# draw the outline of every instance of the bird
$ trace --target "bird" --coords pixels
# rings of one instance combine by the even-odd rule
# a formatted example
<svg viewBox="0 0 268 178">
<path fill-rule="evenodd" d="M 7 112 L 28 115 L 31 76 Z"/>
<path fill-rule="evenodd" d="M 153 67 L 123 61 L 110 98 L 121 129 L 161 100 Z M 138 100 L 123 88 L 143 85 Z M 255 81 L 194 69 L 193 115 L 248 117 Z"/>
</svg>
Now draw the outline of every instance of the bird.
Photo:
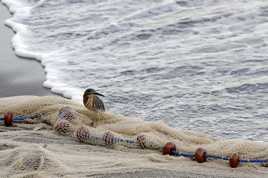
<svg viewBox="0 0 268 178">
<path fill-rule="evenodd" d="M 97 95 L 104 97 L 104 95 L 97 92 L 93 89 L 86 89 L 83 95 L 83 103 L 85 107 L 89 110 L 96 112 L 103 112 L 105 111 L 105 107 L 103 102 L 102 101 Z"/>
</svg>

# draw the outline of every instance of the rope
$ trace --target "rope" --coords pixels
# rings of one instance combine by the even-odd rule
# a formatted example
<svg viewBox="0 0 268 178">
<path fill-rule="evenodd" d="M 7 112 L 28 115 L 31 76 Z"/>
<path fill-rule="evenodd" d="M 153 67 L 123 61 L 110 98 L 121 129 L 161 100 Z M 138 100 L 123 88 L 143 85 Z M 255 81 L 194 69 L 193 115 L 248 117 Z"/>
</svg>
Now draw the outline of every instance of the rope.
<svg viewBox="0 0 268 178">
<path fill-rule="evenodd" d="M 174 156 L 178 157 L 183 156 L 184 157 L 193 158 L 194 156 L 192 153 L 188 152 L 179 152 L 175 151 L 174 153 L 173 151 L 171 155 Z"/>
<path fill-rule="evenodd" d="M 264 160 L 260 160 L 257 159 L 253 160 L 240 160 L 241 163 L 247 163 L 260 164 L 267 164 L 268 163 L 268 159 Z"/>
<path fill-rule="evenodd" d="M 261 160 L 257 159 L 242 159 L 241 158 L 240 163 L 248 163 L 259 164 L 263 165 L 261 164 L 266 164 L 268 163 L 268 159 Z M 174 151 L 170 154 L 173 156 L 180 157 L 180 156 L 187 157 L 193 159 L 194 157 L 194 153 L 188 152 L 182 152 Z M 207 155 L 207 159 L 210 160 L 229 160 L 229 157 L 225 156 L 209 155 Z"/>
<path fill-rule="evenodd" d="M 18 115 L 14 117 L 13 120 L 14 123 L 20 123 L 26 120 L 27 119 L 31 119 L 31 117 L 22 115 Z M 0 123 L 4 123 L 4 117 L 0 117 Z"/>
<path fill-rule="evenodd" d="M 28 115 L 17 115 L 14 117 L 13 118 L 13 123 L 21 123 L 28 119 L 40 119 L 43 115 L 44 117 L 45 113 L 36 113 L 34 114 L 26 116 Z M 0 124 L 3 124 L 4 122 L 4 117 L 0 117 Z"/>
<path fill-rule="evenodd" d="M 77 139 L 81 142 L 97 145 L 112 145 L 117 144 L 126 146 L 132 148 L 139 148 L 146 149 L 144 148 L 153 149 L 159 149 L 159 147 L 153 147 L 153 143 L 149 138 L 144 135 L 139 135 L 135 138 L 126 138 L 114 135 L 112 132 L 108 131 L 102 132 L 98 132 L 96 129 L 92 128 L 81 127 L 77 129 L 72 128 L 71 122 L 77 118 L 76 113 L 69 108 L 62 108 L 58 115 L 59 118 L 54 128 L 58 132 L 63 135 L 66 135 L 71 132 L 71 135 Z M 13 123 L 21 123 L 27 119 L 33 119 L 40 118 L 45 114 L 39 113 L 27 116 L 23 115 L 18 115 L 13 118 Z M 268 164 L 268 159 L 241 159 L 239 163 L 243 163 L 262 164 L 260 165 Z M 194 153 L 190 152 L 184 152 L 172 151 L 170 155 L 178 157 L 182 156 L 193 159 L 195 158 Z M 206 155 L 207 160 L 223 160 L 227 161 L 231 158 L 227 156 L 210 155 Z M 4 118 L 0 116 L 0 123 L 4 123 Z"/>
<path fill-rule="evenodd" d="M 74 131 L 73 136 L 75 138 L 79 141 L 85 143 L 87 143 L 95 145 L 107 145 L 105 146 L 112 145 L 116 145 L 114 144 L 122 145 L 126 146 L 130 148 L 138 148 L 139 146 L 135 140 L 123 138 L 124 137 L 115 136 L 112 132 L 108 131 L 103 132 L 103 131 L 93 128 L 83 127 L 84 126 L 80 127 Z"/>
<path fill-rule="evenodd" d="M 88 129 L 87 134 L 85 134 L 85 131 L 82 133 L 79 128 L 75 136 L 77 137 L 79 141 L 84 142 L 86 142 L 85 139 L 102 140 L 104 143 L 104 145 L 120 144 L 124 145 L 124 143 L 127 143 L 129 147 L 132 143 L 133 145 L 132 147 L 139 145 L 142 149 L 146 148 L 145 141 L 145 136 L 143 135 L 137 136 L 137 137 L 136 141 L 119 137 L 114 136 L 111 132 L 108 131 L 103 134 L 103 137 L 98 137 L 91 135 L 89 130 Z M 194 153 L 190 152 L 182 152 L 174 151 L 170 154 L 173 156 L 179 157 L 181 156 L 193 159 L 194 157 Z M 242 159 L 241 158 L 240 163 L 244 163 L 263 164 L 267 164 L 268 162 L 268 160 L 261 160 L 255 159 L 249 160 L 251 159 L 245 160 L 247 159 Z M 223 160 L 228 161 L 229 159 L 230 158 L 226 156 L 208 155 L 207 154 L 207 159 L 210 160 Z M 82 138 L 80 137 L 84 137 L 80 135 L 85 135 L 86 135 L 87 138 Z M 142 140 L 141 138 L 142 136 Z"/>
</svg>

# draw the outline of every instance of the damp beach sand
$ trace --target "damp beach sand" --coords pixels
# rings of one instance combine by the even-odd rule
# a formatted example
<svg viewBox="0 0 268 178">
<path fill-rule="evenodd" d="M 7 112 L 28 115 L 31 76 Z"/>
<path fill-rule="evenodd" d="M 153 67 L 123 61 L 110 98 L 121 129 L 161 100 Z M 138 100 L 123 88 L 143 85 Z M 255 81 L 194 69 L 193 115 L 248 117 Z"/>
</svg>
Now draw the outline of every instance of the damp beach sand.
<svg viewBox="0 0 268 178">
<path fill-rule="evenodd" d="M 12 96 L 23 95 L 51 95 L 50 91 L 42 86 L 45 79 L 45 74 L 43 69 L 40 63 L 35 60 L 31 59 L 24 59 L 19 57 L 15 55 L 14 51 L 12 49 L 12 45 L 11 41 L 14 34 L 12 30 L 5 25 L 5 20 L 11 17 L 7 8 L 0 2 L 0 97 Z"/>
</svg>

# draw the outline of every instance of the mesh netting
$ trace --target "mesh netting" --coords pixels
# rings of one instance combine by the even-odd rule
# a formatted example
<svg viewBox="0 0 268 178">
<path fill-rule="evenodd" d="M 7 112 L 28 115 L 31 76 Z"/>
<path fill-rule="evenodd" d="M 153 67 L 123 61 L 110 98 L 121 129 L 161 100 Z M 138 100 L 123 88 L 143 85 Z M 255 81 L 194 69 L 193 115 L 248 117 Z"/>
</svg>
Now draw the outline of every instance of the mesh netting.
<svg viewBox="0 0 268 178">
<path fill-rule="evenodd" d="M 268 144 L 244 140 L 217 140 L 206 135 L 172 128 L 161 122 L 146 122 L 140 119 L 132 119 L 106 112 L 105 113 L 89 111 L 80 104 L 60 97 L 50 96 L 39 97 L 35 96 L 22 96 L 14 98 L 6 98 L 0 99 L 0 113 L 1 115 L 8 111 L 12 112 L 16 115 L 42 114 L 42 118 L 38 118 L 38 122 L 44 122 L 52 125 L 55 130 L 62 135 L 70 136 L 81 142 L 88 144 L 113 146 L 118 145 L 124 146 L 128 148 L 144 148 L 148 149 L 161 150 L 167 141 L 175 143 L 179 151 L 193 152 L 199 147 L 205 148 L 209 154 L 215 155 L 228 156 L 234 153 L 238 153 L 242 158 L 249 159 L 268 159 Z"/>
</svg>

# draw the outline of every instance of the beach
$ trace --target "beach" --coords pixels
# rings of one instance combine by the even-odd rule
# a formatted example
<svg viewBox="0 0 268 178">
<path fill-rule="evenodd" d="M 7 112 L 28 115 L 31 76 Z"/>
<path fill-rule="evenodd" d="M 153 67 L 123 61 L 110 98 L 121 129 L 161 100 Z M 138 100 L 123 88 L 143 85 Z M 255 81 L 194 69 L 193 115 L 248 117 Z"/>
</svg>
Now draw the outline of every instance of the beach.
<svg viewBox="0 0 268 178">
<path fill-rule="evenodd" d="M 1 65 L 0 74 L 0 87 L 1 85 L 0 93 L 0 97 L 12 96 L 23 95 L 51 95 L 50 91 L 42 86 L 45 79 L 45 74 L 43 69 L 40 63 L 35 60 L 31 59 L 24 59 L 15 55 L 12 45 L 11 41 L 14 34 L 12 30 L 4 25 L 6 19 L 10 18 L 10 15 L 6 7 L 1 3 L 0 6 L 0 37 L 1 41 L 0 42 L 1 46 L 0 51 L 0 67 Z"/>
<path fill-rule="evenodd" d="M 150 122 L 145 122 L 141 119 L 132 120 L 126 116 L 117 115 L 116 113 L 104 113 L 96 116 L 87 110 L 81 103 L 58 96 L 54 95 L 47 89 L 42 86 L 46 76 L 42 64 L 33 59 L 24 59 L 16 56 L 12 48 L 11 40 L 14 34 L 11 29 L 4 26 L 4 21 L 10 16 L 6 7 L 0 4 L 0 68 L 0 114 L 1 118 L 7 110 L 17 115 L 27 115 L 37 113 L 44 113 L 49 122 L 40 122 L 33 124 L 17 124 L 13 127 L 6 127 L 0 124 L 0 178 L 41 178 L 106 177 L 123 178 L 146 177 L 150 178 L 159 177 L 200 178 L 266 178 L 268 174 L 268 168 L 259 165 L 247 164 L 240 165 L 238 168 L 230 168 L 227 161 L 209 161 L 202 164 L 185 157 L 175 157 L 166 155 L 162 155 L 161 150 L 143 149 L 134 149 L 126 147 L 119 147 L 100 146 L 81 142 L 73 137 L 69 136 L 64 136 L 55 131 L 55 121 L 61 108 L 66 106 L 72 108 L 84 119 L 83 124 L 90 128 L 94 127 L 128 137 L 135 137 L 136 135 L 143 134 L 159 138 L 169 138 L 165 140 L 160 143 L 174 140 L 182 149 L 193 151 L 198 147 L 206 147 L 209 151 L 217 153 L 236 151 L 263 159 L 268 159 L 268 151 L 267 142 L 263 142 L 259 143 L 247 140 L 219 140 L 202 134 L 180 129 L 176 133 L 174 128 L 170 128 L 163 123 L 154 121 Z M 233 143 L 242 143 L 237 145 Z"/>
</svg>

